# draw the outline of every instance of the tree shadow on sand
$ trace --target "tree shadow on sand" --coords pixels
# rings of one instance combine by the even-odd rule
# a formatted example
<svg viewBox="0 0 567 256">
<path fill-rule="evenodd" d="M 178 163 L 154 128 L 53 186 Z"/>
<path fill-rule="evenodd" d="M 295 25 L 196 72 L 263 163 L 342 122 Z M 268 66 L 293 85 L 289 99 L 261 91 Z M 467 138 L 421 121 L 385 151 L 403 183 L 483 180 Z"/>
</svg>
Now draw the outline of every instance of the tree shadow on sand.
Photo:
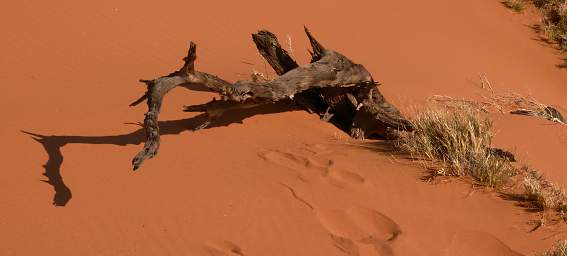
<svg viewBox="0 0 567 256">
<path fill-rule="evenodd" d="M 48 135 L 43 135 L 26 131 L 21 131 L 29 135 L 43 146 L 48 155 L 48 160 L 43 166 L 46 171 L 42 174 L 48 178 L 44 181 L 52 186 L 55 192 L 53 199 L 54 206 L 64 206 L 69 202 L 72 197 L 71 189 L 66 185 L 61 174 L 61 168 L 64 158 L 60 148 L 68 144 L 104 144 L 125 146 L 126 145 L 138 145 L 145 142 L 145 130 L 141 128 L 130 133 L 119 135 L 86 136 Z M 262 105 L 248 109 L 243 109 L 226 112 L 222 117 L 216 120 L 205 129 L 224 126 L 234 123 L 241 123 L 245 119 L 257 115 L 286 112 L 290 111 L 297 110 L 290 102 L 281 101 L 277 103 Z M 201 114 L 194 117 L 184 119 L 165 121 L 159 121 L 160 133 L 162 136 L 175 135 L 188 130 L 194 130 L 207 120 L 206 114 Z"/>
</svg>

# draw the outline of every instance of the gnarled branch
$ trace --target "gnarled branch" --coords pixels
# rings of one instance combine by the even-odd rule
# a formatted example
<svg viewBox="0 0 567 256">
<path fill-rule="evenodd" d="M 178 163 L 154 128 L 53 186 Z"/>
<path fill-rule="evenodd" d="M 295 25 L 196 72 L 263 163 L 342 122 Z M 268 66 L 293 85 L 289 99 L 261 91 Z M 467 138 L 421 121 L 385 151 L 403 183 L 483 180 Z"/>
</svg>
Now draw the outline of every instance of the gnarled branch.
<svg viewBox="0 0 567 256">
<path fill-rule="evenodd" d="M 280 45 L 275 35 L 268 31 L 260 31 L 252 36 L 260 53 L 274 69 L 279 76 L 270 81 L 255 79 L 238 81 L 232 84 L 213 75 L 195 70 L 196 46 L 192 41 L 187 55 L 184 59 L 184 65 L 176 72 L 151 80 L 139 80 L 147 85 L 147 92 L 130 106 L 134 106 L 147 99 L 148 109 L 144 122 L 147 139 L 143 149 L 133 160 L 133 169 L 137 169 L 143 161 L 156 155 L 159 147 L 159 128 L 157 122 L 164 96 L 172 89 L 178 86 L 194 90 L 198 88 L 218 93 L 222 98 L 205 104 L 185 107 L 185 111 L 202 111 L 208 113 L 209 119 L 202 127 L 206 126 L 213 119 L 219 116 L 226 110 L 253 107 L 259 104 L 271 103 L 286 99 L 294 99 L 297 104 L 320 115 L 324 109 L 325 117 L 332 117 L 346 128 L 351 130 L 351 135 L 362 139 L 375 130 L 380 134 L 391 128 L 404 129 L 409 127 L 408 123 L 396 108 L 385 101 L 371 75 L 362 65 L 356 64 L 340 53 L 324 48 L 313 36 L 307 28 L 304 28 L 312 47 L 312 62 L 300 67 Z"/>
</svg>

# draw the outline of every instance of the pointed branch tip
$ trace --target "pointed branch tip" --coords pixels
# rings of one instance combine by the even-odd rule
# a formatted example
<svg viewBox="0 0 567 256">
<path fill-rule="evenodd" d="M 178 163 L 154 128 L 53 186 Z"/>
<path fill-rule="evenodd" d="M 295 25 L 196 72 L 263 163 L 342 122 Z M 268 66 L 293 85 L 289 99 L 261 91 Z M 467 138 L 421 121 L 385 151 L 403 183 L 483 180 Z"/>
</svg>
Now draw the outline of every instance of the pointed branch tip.
<svg viewBox="0 0 567 256">
<path fill-rule="evenodd" d="M 141 79 L 138 81 L 147 85 L 150 85 L 152 81 L 153 80 L 149 80 Z"/>
<path fill-rule="evenodd" d="M 307 36 L 309 40 L 313 50 L 312 54 L 311 51 L 310 54 L 312 55 L 312 59 L 311 62 L 315 62 L 322 58 L 323 54 L 324 56 L 325 49 L 314 37 L 306 26 L 304 26 L 304 29 Z"/>
<path fill-rule="evenodd" d="M 180 71 L 185 74 L 195 73 L 194 72 L 194 62 L 196 59 L 196 44 L 192 41 L 190 41 L 190 43 L 188 51 L 187 56 L 183 58 L 184 64 Z"/>
<path fill-rule="evenodd" d="M 132 107 L 137 105 L 141 103 L 142 102 L 147 99 L 148 95 L 146 94 L 144 94 L 144 95 L 135 101 L 130 104 L 131 105 L 128 105 Z"/>
</svg>

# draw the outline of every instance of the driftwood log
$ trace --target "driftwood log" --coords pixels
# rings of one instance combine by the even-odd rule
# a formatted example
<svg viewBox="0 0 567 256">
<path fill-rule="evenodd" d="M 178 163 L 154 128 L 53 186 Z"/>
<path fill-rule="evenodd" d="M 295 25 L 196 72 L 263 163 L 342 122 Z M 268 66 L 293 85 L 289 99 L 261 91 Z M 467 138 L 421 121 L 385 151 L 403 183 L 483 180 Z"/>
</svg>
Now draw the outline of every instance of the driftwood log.
<svg viewBox="0 0 567 256">
<path fill-rule="evenodd" d="M 251 36 L 260 53 L 272 67 L 278 75 L 274 80 L 267 80 L 254 74 L 251 79 L 230 83 L 214 75 L 195 70 L 194 63 L 196 59 L 196 45 L 191 42 L 184 64 L 180 69 L 168 75 L 151 80 L 139 80 L 147 86 L 147 93 L 130 105 L 133 106 L 147 100 L 148 111 L 145 115 L 144 125 L 146 132 L 146 141 L 144 147 L 134 158 L 132 163 L 135 171 L 143 161 L 156 155 L 160 144 L 159 138 L 158 115 L 165 95 L 174 87 L 182 87 L 193 90 L 206 90 L 220 94 L 220 100 L 214 99 L 208 103 L 183 107 L 186 112 L 206 112 L 209 119 L 198 128 L 203 128 L 227 110 L 253 107 L 264 104 L 287 100 L 308 111 L 320 115 L 323 120 L 332 122 L 355 138 L 361 139 L 376 136 L 388 139 L 394 136 L 393 130 L 407 130 L 411 128 L 408 121 L 394 106 L 387 102 L 378 89 L 379 83 L 375 82 L 371 75 L 362 65 L 354 63 L 342 54 L 326 48 L 316 40 L 307 28 L 304 28 L 311 44 L 311 63 L 301 66 L 282 48 L 274 34 L 268 31 L 259 31 Z"/>
</svg>

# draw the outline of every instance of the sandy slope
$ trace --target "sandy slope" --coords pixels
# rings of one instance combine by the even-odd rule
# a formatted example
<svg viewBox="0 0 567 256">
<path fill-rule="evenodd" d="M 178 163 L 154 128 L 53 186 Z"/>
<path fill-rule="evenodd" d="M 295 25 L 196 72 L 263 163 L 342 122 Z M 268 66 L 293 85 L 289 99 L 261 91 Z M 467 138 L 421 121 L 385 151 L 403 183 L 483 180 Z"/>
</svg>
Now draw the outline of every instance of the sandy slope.
<svg viewBox="0 0 567 256">
<path fill-rule="evenodd" d="M 479 72 L 486 73 L 496 87 L 530 94 L 544 102 L 567 108 L 567 75 L 555 66 L 561 61 L 551 48 L 540 45 L 530 27 L 535 17 L 515 15 L 503 8 L 497 0 L 458 1 L 448 0 L 418 1 L 354 1 L 348 4 L 323 1 L 285 1 L 276 6 L 263 1 L 204 2 L 184 1 L 163 1 L 157 6 L 127 0 L 90 3 L 23 1 L 9 3 L 0 10 L 0 26 L 4 32 L 0 50 L 0 81 L 5 96 L 1 102 L 3 121 L 0 131 L 4 183 L 0 189 L 0 255 L 433 255 L 506 255 L 529 254 L 547 247 L 564 234 L 562 227 L 546 227 L 530 233 L 532 216 L 510 202 L 472 188 L 465 180 L 435 185 L 420 181 L 424 171 L 392 159 L 381 145 L 371 141 L 360 146 L 331 125 L 319 121 L 317 117 L 300 111 L 287 112 L 281 106 L 232 114 L 215 128 L 191 132 L 201 119 L 181 112 L 181 105 L 209 101 L 211 94 L 177 90 L 168 96 L 162 115 L 162 145 L 159 156 L 146 162 L 139 172 L 130 171 L 130 160 L 140 147 L 144 134 L 132 122 L 142 121 L 144 107 L 130 108 L 126 105 L 145 90 L 134 81 L 166 73 L 177 67 L 190 39 L 199 43 L 198 68 L 234 80 L 265 67 L 251 43 L 249 33 L 264 27 L 278 33 L 283 40 L 290 35 L 295 56 L 305 63 L 307 44 L 300 27 L 308 24 L 322 43 L 365 65 L 385 85 L 382 89 L 385 95 L 405 110 L 435 93 L 461 97 L 474 97 L 478 91 L 474 85 Z M 514 150 L 526 162 L 538 167 L 556 182 L 567 185 L 563 156 L 567 153 L 567 129 L 524 117 L 496 116 L 497 144 Z M 73 196 L 65 207 L 53 207 L 54 187 L 42 182 L 45 163 L 48 170 L 59 170 Z M 39 143 L 19 130 L 52 136 Z"/>
</svg>

